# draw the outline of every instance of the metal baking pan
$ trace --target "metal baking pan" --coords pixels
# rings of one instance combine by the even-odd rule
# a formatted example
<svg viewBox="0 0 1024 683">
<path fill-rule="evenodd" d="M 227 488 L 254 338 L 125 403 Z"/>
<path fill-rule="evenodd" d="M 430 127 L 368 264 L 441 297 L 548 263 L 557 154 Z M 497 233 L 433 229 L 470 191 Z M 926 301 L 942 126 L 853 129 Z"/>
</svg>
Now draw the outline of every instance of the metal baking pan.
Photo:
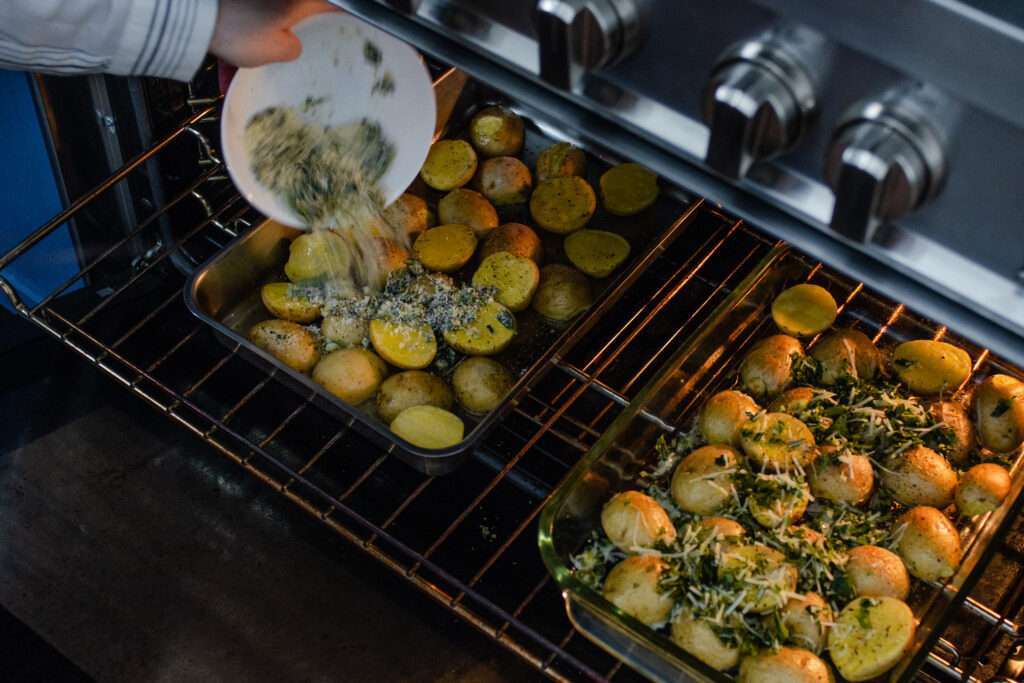
<svg viewBox="0 0 1024 683">
<path fill-rule="evenodd" d="M 659 201 L 641 214 L 627 218 L 612 216 L 599 205 L 589 227 L 617 232 L 631 242 L 631 258 L 610 277 L 592 281 L 596 297 L 594 307 L 567 326 L 552 326 L 529 309 L 516 314 L 518 333 L 511 346 L 494 357 L 511 370 L 518 381 L 496 410 L 480 417 L 455 409 L 466 424 L 466 436 L 459 444 L 445 449 L 422 449 L 396 436 L 376 417 L 373 399 L 352 406 L 247 341 L 246 334 L 251 325 L 271 317 L 260 300 L 259 288 L 265 283 L 284 280 L 283 267 L 288 255 L 288 244 L 300 231 L 267 221 L 234 241 L 192 274 L 183 292 L 190 310 L 215 330 L 226 344 L 238 348 L 242 355 L 272 373 L 288 387 L 310 397 L 313 402 L 341 418 L 350 419 L 367 436 L 414 467 L 428 474 L 444 474 L 455 468 L 483 435 L 519 402 L 524 392 L 548 370 L 552 355 L 563 352 L 600 318 L 601 312 L 617 299 L 688 223 L 692 208 L 684 195 L 663 184 Z M 476 110 L 495 104 L 507 105 L 522 116 L 526 124 L 526 146 L 521 158 L 531 169 L 539 152 L 560 140 L 571 141 L 587 151 L 587 178 L 596 189 L 599 176 L 613 164 L 624 161 L 592 146 L 471 81 L 462 92 L 443 137 L 456 137 L 464 131 Z M 519 222 L 533 226 L 544 244 L 546 263 L 567 262 L 562 246 L 563 237 L 536 228 L 525 204 L 498 208 L 500 223 Z M 443 194 L 432 190 L 418 180 L 408 191 L 423 197 L 434 208 Z M 475 261 L 454 276 L 458 282 L 469 281 Z"/>
<path fill-rule="evenodd" d="M 764 336 L 777 333 L 770 315 L 771 300 L 785 288 L 804 280 L 825 286 L 842 306 L 835 327 L 853 327 L 874 338 L 884 358 L 903 340 L 940 338 L 967 350 L 974 362 L 974 373 L 955 398 L 969 397 L 974 385 L 990 374 L 1001 373 L 1021 378 L 1021 373 L 970 342 L 798 254 L 783 245 L 769 255 L 678 350 L 648 385 L 643 389 L 566 478 L 543 509 L 539 522 L 538 543 L 545 564 L 560 586 L 571 622 L 586 636 L 654 681 L 694 680 L 727 682 L 732 678 L 710 668 L 673 643 L 665 631 L 655 631 L 621 611 L 576 576 L 571 558 L 600 528 L 600 508 L 617 492 L 635 487 L 657 462 L 655 445 L 659 437 L 667 435 L 666 424 L 684 431 L 691 428 L 704 398 L 735 384 L 735 371 L 746 350 Z M 985 610 L 967 596 L 1021 509 L 1022 461 L 1020 448 L 1010 456 L 1012 489 L 1000 507 L 986 515 L 956 521 L 965 548 L 960 569 L 942 585 L 915 580 L 908 602 L 919 622 L 914 643 L 902 661 L 884 676 L 900 683 L 911 680 L 960 606 L 986 619 Z"/>
</svg>

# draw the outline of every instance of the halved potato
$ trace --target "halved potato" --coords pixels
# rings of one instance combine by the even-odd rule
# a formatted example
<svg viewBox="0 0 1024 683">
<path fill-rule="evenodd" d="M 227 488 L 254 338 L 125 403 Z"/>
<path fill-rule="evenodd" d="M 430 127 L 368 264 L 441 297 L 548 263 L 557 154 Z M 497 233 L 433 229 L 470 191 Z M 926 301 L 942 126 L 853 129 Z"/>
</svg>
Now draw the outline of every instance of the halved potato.
<svg viewBox="0 0 1024 683">
<path fill-rule="evenodd" d="M 1008 494 L 1011 486 L 1011 480 L 1008 471 L 1000 465 L 993 463 L 981 463 L 971 468 L 961 476 L 955 491 L 955 501 L 958 511 L 965 516 L 973 516 L 992 511 L 1001 504 Z"/>
<path fill-rule="evenodd" d="M 331 230 L 315 230 L 300 235 L 293 240 L 289 247 L 289 257 L 284 267 L 284 271 L 289 280 L 296 283 L 315 278 L 342 279 L 348 276 L 351 263 L 350 250 L 344 238 Z"/>
<path fill-rule="evenodd" d="M 578 176 L 566 176 L 552 178 L 541 183 L 536 187 L 530 198 L 530 212 L 537 225 L 543 229 L 557 234 L 568 234 L 585 226 L 590 220 L 596 209 L 596 196 L 592 188 L 586 180 Z"/>
<path fill-rule="evenodd" d="M 954 494 L 957 484 L 957 476 L 947 460 L 930 448 L 923 446 L 914 446 L 887 460 L 881 469 L 880 478 L 882 485 L 889 489 L 897 502 L 907 506 L 925 505 L 943 509 L 954 502 Z"/>
<path fill-rule="evenodd" d="M 910 576 L 901 558 L 896 553 L 878 546 L 864 545 L 852 548 L 847 551 L 847 562 L 845 568 L 849 574 L 858 597 L 891 597 L 905 601 L 910 592 Z"/>
<path fill-rule="evenodd" d="M 582 229 L 565 236 L 564 248 L 569 261 L 582 272 L 592 277 L 599 278 L 607 277 L 629 257 L 631 246 L 622 236 L 612 232 L 589 229 Z"/>
<path fill-rule="evenodd" d="M 759 341 L 747 352 L 740 364 L 739 372 L 742 385 L 755 399 L 774 396 L 788 388 L 792 381 L 793 356 L 803 354 L 803 346 L 799 340 L 792 336 L 780 334 L 770 336 Z"/>
<path fill-rule="evenodd" d="M 540 269 L 540 281 L 531 303 L 532 308 L 542 317 L 558 322 L 566 322 L 587 310 L 594 302 L 593 286 L 584 274 L 572 267 L 564 264 L 549 264 Z"/>
<path fill-rule="evenodd" d="M 527 307 L 535 294 L 539 282 L 540 272 L 536 263 L 530 259 L 511 255 L 507 252 L 499 252 L 490 255 L 482 261 L 472 278 L 473 285 L 484 287 L 493 287 L 498 290 L 493 298 L 513 312 L 519 312 Z"/>
<path fill-rule="evenodd" d="M 449 191 L 469 183 L 476 172 L 478 164 L 477 153 L 471 144 L 464 140 L 446 139 L 437 141 L 431 146 L 420 172 L 420 176 L 428 186 L 441 191 Z"/>
<path fill-rule="evenodd" d="M 586 155 L 582 149 L 568 142 L 558 142 L 545 149 L 539 154 L 535 164 L 534 174 L 537 185 L 551 178 L 572 175 L 585 176 L 586 166 Z"/>
<path fill-rule="evenodd" d="M 808 337 L 816 335 L 830 327 L 835 320 L 838 308 L 835 299 L 826 289 L 818 285 L 807 283 L 802 283 L 786 289 L 773 299 L 771 313 L 774 321 L 783 333 L 798 337 Z"/>
<path fill-rule="evenodd" d="M 602 509 L 600 518 L 603 530 L 611 542 L 619 548 L 627 552 L 634 552 L 636 548 L 652 547 L 659 542 L 671 543 L 676 538 L 676 530 L 664 508 L 650 496 L 636 490 L 628 490 L 616 494 Z"/>
<path fill-rule="evenodd" d="M 424 232 L 430 225 L 428 224 L 430 211 L 426 201 L 420 197 L 409 193 L 404 193 L 383 210 L 383 217 L 386 223 L 398 234 L 418 234 Z"/>
<path fill-rule="evenodd" d="M 842 677 L 848 681 L 855 682 L 872 679 L 888 671 L 902 659 L 913 642 L 916 627 L 913 612 L 903 601 L 890 597 L 868 598 L 859 596 L 846 605 L 837 616 L 829 633 L 828 643 L 831 659 Z"/>
<path fill-rule="evenodd" d="M 954 391 L 968 379 L 972 368 L 970 356 L 962 349 L 946 342 L 930 340 L 914 340 L 898 345 L 893 353 L 892 367 L 897 376 L 903 381 L 911 392 L 924 395 L 929 395 Z"/>
<path fill-rule="evenodd" d="M 745 423 L 762 410 L 749 395 L 735 390 L 724 390 L 712 395 L 701 408 L 698 419 L 699 427 L 706 441 L 710 444 L 723 443 L 739 448 L 741 444 L 741 429 Z"/>
<path fill-rule="evenodd" d="M 338 315 L 325 315 L 321 323 L 320 332 L 325 341 L 334 343 L 341 347 L 361 346 L 369 335 L 368 322 L 355 316 L 340 314 Z"/>
<path fill-rule="evenodd" d="M 675 468 L 670 481 L 670 494 L 673 500 L 682 510 L 705 516 L 714 514 L 731 499 L 733 487 L 732 482 L 732 474 L 741 456 L 733 447 L 723 444 L 712 444 L 697 449 L 683 457 Z"/>
<path fill-rule="evenodd" d="M 722 671 L 735 667 L 740 658 L 740 650 L 738 644 L 723 642 L 707 618 L 700 616 L 685 606 L 672 622 L 670 636 L 673 642 L 712 668 Z"/>
<path fill-rule="evenodd" d="M 516 332 L 516 323 L 514 315 L 504 306 L 495 301 L 491 301 L 479 309 L 475 318 L 466 326 L 445 331 L 442 335 L 452 348 L 467 355 L 493 355 L 505 349 L 511 342 Z"/>
<path fill-rule="evenodd" d="M 755 465 L 779 472 L 789 471 L 796 465 L 805 469 L 811 464 L 817 454 L 813 433 L 805 424 L 793 416 L 783 413 L 765 413 L 746 422 L 741 429 L 740 442 L 742 450 Z"/>
<path fill-rule="evenodd" d="M 320 305 L 312 302 L 304 295 L 296 291 L 294 285 L 288 282 L 279 282 L 277 283 L 268 283 L 261 288 L 261 298 L 268 311 L 274 316 L 281 319 L 303 324 L 311 323 L 320 316 Z"/>
<path fill-rule="evenodd" d="M 510 391 L 515 381 L 510 371 L 498 361 L 485 356 L 471 356 L 459 363 L 453 373 L 451 379 L 456 399 L 461 406 L 470 413 L 481 414 L 487 413 L 496 408 Z"/>
<path fill-rule="evenodd" d="M 393 375 L 384 380 L 378 389 L 376 401 L 377 416 L 389 425 L 404 409 L 418 405 L 431 405 L 448 410 L 454 405 L 454 394 L 451 388 L 437 375 L 421 370 L 407 370 Z"/>
<path fill-rule="evenodd" d="M 929 506 L 919 506 L 911 509 L 901 515 L 894 524 L 895 550 L 903 560 L 910 574 L 923 580 L 934 581 L 951 577 L 961 563 L 962 545 L 960 537 L 954 525 L 940 510 Z"/>
<path fill-rule="evenodd" d="M 389 426 L 391 431 L 412 444 L 423 448 L 440 449 L 456 445 L 463 439 L 465 427 L 461 419 L 453 413 L 433 405 L 418 405 L 407 408 L 397 415 Z"/>
<path fill-rule="evenodd" d="M 507 156 L 517 154 L 522 150 L 525 139 L 525 126 L 521 117 L 507 107 L 496 106 L 483 109 L 472 118 L 469 128 L 469 136 L 473 145 L 483 157 Z"/>
<path fill-rule="evenodd" d="M 453 190 L 439 200 L 438 207 L 438 218 L 441 224 L 462 224 L 471 226 L 480 238 L 499 225 L 498 213 L 492 203 L 478 191 L 463 187 Z"/>
<path fill-rule="evenodd" d="M 247 333 L 248 340 L 299 372 L 308 372 L 319 362 L 321 354 L 321 347 L 315 336 L 298 323 L 277 319 L 257 323 Z"/>
<path fill-rule="evenodd" d="M 369 336 L 374 349 L 386 362 L 403 369 L 422 369 L 432 362 L 437 352 L 437 342 L 431 327 L 425 323 L 408 323 L 396 322 L 378 318 L 369 322 Z"/>
<path fill-rule="evenodd" d="M 674 602 L 669 594 L 658 590 L 658 580 L 668 566 L 659 558 L 651 555 L 633 555 L 621 561 L 611 569 L 605 579 L 602 589 L 604 597 L 625 612 L 647 625 L 651 625 L 668 621 Z"/>
<path fill-rule="evenodd" d="M 831 683 L 832 679 L 831 671 L 826 663 L 814 653 L 801 647 L 784 646 L 774 652 L 769 648 L 755 655 L 743 657 L 739 667 L 738 683 Z"/>
<path fill-rule="evenodd" d="M 491 254 L 499 252 L 508 252 L 514 256 L 529 258 L 540 266 L 544 264 L 544 252 L 542 243 L 537 233 L 528 226 L 514 222 L 500 225 L 488 233 L 477 251 L 477 257 L 481 261 Z"/>
<path fill-rule="evenodd" d="M 630 216 L 645 210 L 655 202 L 661 191 L 657 183 L 657 174 L 636 163 L 630 162 L 615 166 L 602 174 L 599 181 L 602 203 L 609 212 L 618 216 Z"/>
<path fill-rule="evenodd" d="M 761 614 L 767 613 L 784 606 L 786 599 L 783 595 L 795 591 L 798 578 L 798 569 L 786 561 L 786 557 L 779 551 L 760 544 L 734 546 L 725 551 L 717 568 L 717 573 L 720 581 L 737 580 L 745 584 L 741 605 L 745 611 Z"/>
<path fill-rule="evenodd" d="M 485 197 L 496 206 L 506 206 L 526 202 L 529 197 L 532 186 L 532 179 L 528 168 L 518 158 L 507 156 L 489 158 L 483 162 L 474 180 L 474 187 Z"/>
<path fill-rule="evenodd" d="M 872 340 L 864 333 L 855 329 L 834 329 L 825 333 L 810 350 L 809 355 L 820 363 L 822 383 L 829 385 L 835 383 L 844 374 L 848 372 L 859 379 L 870 380 L 880 373 L 882 361 L 880 353 Z"/>
<path fill-rule="evenodd" d="M 324 356 L 313 369 L 312 379 L 343 400 L 353 404 L 359 403 L 373 396 L 384 379 L 387 375 L 387 366 L 383 360 L 370 350 L 359 347 L 338 350 Z"/>
<path fill-rule="evenodd" d="M 474 230 L 470 226 L 458 224 L 448 224 L 430 228 L 418 237 L 413 245 L 414 254 L 427 269 L 445 273 L 453 273 L 470 261 L 476 248 L 478 240 Z"/>
<path fill-rule="evenodd" d="M 1024 440 L 1024 383 L 1011 376 L 1003 374 L 994 374 L 983 381 L 974 391 L 972 409 L 979 439 L 984 446 L 998 453 L 1008 453 L 1018 448 Z"/>
</svg>

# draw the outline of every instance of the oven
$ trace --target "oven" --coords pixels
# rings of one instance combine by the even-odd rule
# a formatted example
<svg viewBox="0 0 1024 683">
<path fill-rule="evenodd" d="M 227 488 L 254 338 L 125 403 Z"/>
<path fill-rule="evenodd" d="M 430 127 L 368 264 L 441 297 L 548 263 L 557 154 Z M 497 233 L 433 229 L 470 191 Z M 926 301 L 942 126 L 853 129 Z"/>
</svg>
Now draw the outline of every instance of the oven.
<svg viewBox="0 0 1024 683">
<path fill-rule="evenodd" d="M 234 191 L 219 154 L 216 73 L 211 65 L 188 90 L 152 93 L 146 132 L 112 173 L 0 258 L 0 285 L 18 314 L 152 408 L 158 420 L 178 425 L 231 463 L 231 476 L 265 483 L 273 506 L 302 513 L 370 559 L 368 571 L 389 572 L 538 672 L 554 680 L 643 680 L 643 676 L 581 635 L 570 623 L 560 591 L 537 554 L 537 527 L 542 508 L 564 478 L 705 318 L 781 243 L 906 307 L 1016 366 L 1024 365 L 1024 249 L 1018 226 L 1024 143 L 1024 76 L 1010 65 L 1024 62 L 1024 15 L 1014 2 L 920 0 L 881 8 L 798 0 L 544 0 L 534 3 L 447 0 L 343 0 L 337 5 L 417 46 L 429 60 L 442 122 L 473 98 L 511 102 L 528 118 L 616 159 L 636 161 L 657 172 L 682 207 L 646 247 L 587 330 L 571 330 L 540 376 L 452 475 L 420 473 L 365 436 L 353 421 L 317 407 L 311 396 L 284 389 L 281 376 L 254 365 L 188 311 L 182 293 L 192 272 L 263 219 Z M 1024 599 L 1024 531 L 1017 522 L 919 672 L 921 680 L 1019 681 L 1024 675 L 1021 616 Z M 84 249 L 76 273 L 30 298 L 6 274 L 25 264 L 47 237 L 66 224 L 93 225 L 113 196 L 131 204 L 130 219 L 116 231 L 78 231 Z"/>
</svg>

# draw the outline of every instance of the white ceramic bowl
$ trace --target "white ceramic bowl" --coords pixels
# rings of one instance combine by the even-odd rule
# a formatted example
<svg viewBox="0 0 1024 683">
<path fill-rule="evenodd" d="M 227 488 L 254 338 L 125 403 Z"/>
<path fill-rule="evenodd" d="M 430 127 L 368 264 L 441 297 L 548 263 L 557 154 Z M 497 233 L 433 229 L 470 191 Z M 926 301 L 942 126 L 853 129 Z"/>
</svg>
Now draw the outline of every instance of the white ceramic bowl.
<svg viewBox="0 0 1024 683">
<path fill-rule="evenodd" d="M 398 197 L 416 177 L 429 150 L 434 131 L 436 107 L 431 79 L 420 55 L 406 43 L 348 14 L 329 12 L 311 16 L 298 23 L 293 30 L 303 43 L 302 55 L 295 61 L 238 70 L 228 89 L 223 108 L 221 124 L 223 156 L 230 175 L 242 195 L 257 209 L 280 223 L 295 227 L 306 227 L 291 209 L 257 180 L 251 168 L 244 144 L 245 127 L 252 115 L 274 105 L 297 106 L 312 98 L 323 98 L 323 103 L 314 109 L 317 122 L 327 126 L 357 122 L 365 118 L 376 121 L 395 148 L 395 157 L 379 184 L 388 204 Z M 368 41 L 379 50 L 380 60 L 375 64 L 363 51 Z M 373 88 L 387 73 L 395 87 L 388 92 Z"/>
</svg>

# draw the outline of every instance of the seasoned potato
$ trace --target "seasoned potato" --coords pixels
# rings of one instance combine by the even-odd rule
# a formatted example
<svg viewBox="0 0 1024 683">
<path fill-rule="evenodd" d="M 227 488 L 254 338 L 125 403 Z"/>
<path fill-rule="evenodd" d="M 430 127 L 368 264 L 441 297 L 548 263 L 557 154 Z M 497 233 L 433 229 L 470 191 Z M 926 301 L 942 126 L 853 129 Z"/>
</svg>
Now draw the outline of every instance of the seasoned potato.
<svg viewBox="0 0 1024 683">
<path fill-rule="evenodd" d="M 247 339 L 252 343 L 296 370 L 305 373 L 312 369 L 320 359 L 321 348 L 315 336 L 299 324 L 290 321 L 275 319 L 258 323 L 248 330 Z"/>
<path fill-rule="evenodd" d="M 711 444 L 724 443 L 737 448 L 741 446 L 741 427 L 762 410 L 749 395 L 735 390 L 725 390 L 712 395 L 701 408 L 698 419 L 699 428 L 706 441 Z"/>
<path fill-rule="evenodd" d="M 398 234 L 406 234 L 415 235 L 423 232 L 429 227 L 430 211 L 425 200 L 418 196 L 408 193 L 404 193 L 383 210 L 383 217 L 386 223 Z"/>
<path fill-rule="evenodd" d="M 946 342 L 930 340 L 915 340 L 900 344 L 894 349 L 892 366 L 895 373 L 911 392 L 923 395 L 930 395 L 942 392 L 953 392 L 966 381 L 971 372 L 972 366 L 970 356 L 962 349 Z"/>
<path fill-rule="evenodd" d="M 484 196 L 474 190 L 462 187 L 453 190 L 440 199 L 438 206 L 438 218 L 441 224 L 461 224 L 471 226 L 479 239 L 483 237 L 499 224 L 498 214 L 493 204 Z"/>
<path fill-rule="evenodd" d="M 441 449 L 456 445 L 464 438 L 464 424 L 458 416 L 442 408 L 431 405 L 417 405 L 407 408 L 398 414 L 390 424 L 391 431 L 415 446 L 432 449 Z"/>
<path fill-rule="evenodd" d="M 412 256 L 407 249 L 397 242 L 389 238 L 383 237 L 375 237 L 372 243 L 372 252 L 376 270 L 368 272 L 363 276 L 363 281 L 371 282 L 379 288 L 383 287 L 386 282 L 388 275 L 406 267 L 408 261 Z"/>
<path fill-rule="evenodd" d="M 802 344 L 794 337 L 787 335 L 774 335 L 759 341 L 750 349 L 741 362 L 739 373 L 742 385 L 755 399 L 763 397 L 773 397 L 786 389 L 792 381 L 793 354 L 803 355 L 804 351 Z"/>
<path fill-rule="evenodd" d="M 923 505 L 944 508 L 953 503 L 957 477 L 947 460 L 933 450 L 924 446 L 914 446 L 895 456 L 888 459 L 881 471 L 881 484 L 891 491 L 896 501 L 908 506 Z"/>
<path fill-rule="evenodd" d="M 782 621 L 789 631 L 789 640 L 799 646 L 818 654 L 824 649 L 827 639 L 827 626 L 832 620 L 832 610 L 826 601 L 819 595 L 813 592 L 809 592 L 801 597 L 791 597 L 786 603 L 782 611 Z"/>
<path fill-rule="evenodd" d="M 474 179 L 474 187 L 485 197 L 496 206 L 505 206 L 523 203 L 530 197 L 532 186 L 532 179 L 528 168 L 519 159 L 509 156 L 501 156 L 488 159 L 481 164 L 478 172 Z"/>
<path fill-rule="evenodd" d="M 639 213 L 652 205 L 659 195 L 660 189 L 657 183 L 657 174 L 636 163 L 630 162 L 613 167 L 600 176 L 599 183 L 602 203 L 606 210 L 617 216 L 629 216 Z"/>
<path fill-rule="evenodd" d="M 794 463 L 805 470 L 817 455 L 813 434 L 804 423 L 792 416 L 784 413 L 764 413 L 746 422 L 741 429 L 740 438 L 742 450 L 756 466 L 768 468 L 777 472 L 787 471 L 793 468 Z"/>
<path fill-rule="evenodd" d="M 958 403 L 947 401 L 939 401 L 928 404 L 926 408 L 936 422 L 945 424 L 941 429 L 951 442 L 951 448 L 945 453 L 945 457 L 954 465 L 961 465 L 966 462 L 975 445 L 976 433 L 975 427 L 964 408 Z"/>
<path fill-rule="evenodd" d="M 711 515 L 720 509 L 730 500 L 732 484 L 731 473 L 735 468 L 741 455 L 729 445 L 718 444 L 705 446 L 688 454 L 677 464 L 670 482 L 670 492 L 674 502 L 683 510 L 704 516 Z"/>
<path fill-rule="evenodd" d="M 995 374 L 985 379 L 975 390 L 973 398 L 973 414 L 978 436 L 982 444 L 996 453 L 1008 453 L 1019 447 L 1024 440 L 1024 384 L 1012 377 L 1002 374 Z"/>
<path fill-rule="evenodd" d="M 814 653 L 801 647 L 784 646 L 776 652 L 767 650 L 752 656 L 743 657 L 740 662 L 738 678 L 738 683 L 831 683 L 829 666 Z"/>
<path fill-rule="evenodd" d="M 747 533 L 744 527 L 733 519 L 717 516 L 712 516 L 701 519 L 698 523 L 699 527 L 703 529 L 707 529 L 718 539 L 720 543 L 729 543 L 733 541 L 737 541 Z"/>
<path fill-rule="evenodd" d="M 912 610 L 902 601 L 889 597 L 874 598 L 858 597 L 846 605 L 837 616 L 828 638 L 828 645 L 831 659 L 841 676 L 848 681 L 855 682 L 869 680 L 886 672 L 901 660 L 913 643 L 915 631 L 915 622 Z"/>
<path fill-rule="evenodd" d="M 747 611 L 761 614 L 783 607 L 785 602 L 784 593 L 795 591 L 798 578 L 797 568 L 786 561 L 785 556 L 780 552 L 763 545 L 756 544 L 735 546 L 724 557 L 717 570 L 719 581 L 724 581 L 727 575 L 737 576 L 750 586 L 744 590 L 744 596 L 740 604 Z"/>
<path fill-rule="evenodd" d="M 829 328 L 835 320 L 838 308 L 835 300 L 826 289 L 818 285 L 807 283 L 802 283 L 788 288 L 774 298 L 771 309 L 772 318 L 782 332 L 789 335 L 799 337 L 811 337 L 820 333 Z"/>
<path fill-rule="evenodd" d="M 536 263 L 528 258 L 514 256 L 507 252 L 497 252 L 484 259 L 472 277 L 472 284 L 483 287 L 493 287 L 498 290 L 493 298 L 513 312 L 519 312 L 527 307 L 535 294 L 540 280 L 540 271 Z"/>
<path fill-rule="evenodd" d="M 429 269 L 444 273 L 456 272 L 471 259 L 478 243 L 477 235 L 470 226 L 458 224 L 447 224 L 428 229 L 416 239 L 413 245 L 414 255 Z"/>
<path fill-rule="evenodd" d="M 496 301 L 491 301 L 479 309 L 475 318 L 468 324 L 463 327 L 449 329 L 443 333 L 445 339 L 452 348 L 467 355 L 493 355 L 505 349 L 511 342 L 516 333 L 516 319 L 509 310 Z"/>
<path fill-rule="evenodd" d="M 420 172 L 421 177 L 427 185 L 435 189 L 446 192 L 465 185 L 473 178 L 477 170 L 478 162 L 477 153 L 471 144 L 463 140 L 449 139 L 437 141 L 431 146 Z"/>
<path fill-rule="evenodd" d="M 281 319 L 302 324 L 307 324 L 316 320 L 320 314 L 320 305 L 312 302 L 304 295 L 300 291 L 296 291 L 292 283 L 284 282 L 268 283 L 261 288 L 261 298 L 266 309 L 274 316 Z"/>
<path fill-rule="evenodd" d="M 601 510 L 601 523 L 606 535 L 613 544 L 628 553 L 636 549 L 653 547 L 658 542 L 670 543 L 676 538 L 676 530 L 666 512 L 653 498 L 636 490 L 629 490 L 616 494 Z"/>
<path fill-rule="evenodd" d="M 696 614 L 690 608 L 684 608 L 672 622 L 670 634 L 671 640 L 677 645 L 712 668 L 721 671 L 733 668 L 740 660 L 740 651 L 738 647 L 722 641 L 707 619 Z"/>
<path fill-rule="evenodd" d="M 872 464 L 867 456 L 846 451 L 838 452 L 833 446 L 827 445 L 819 448 L 820 456 L 814 460 L 807 474 L 811 491 L 815 498 L 822 498 L 837 504 L 856 506 L 863 504 L 870 498 L 874 485 L 874 474 Z"/>
<path fill-rule="evenodd" d="M 1009 493 L 1011 482 L 1009 473 L 1005 468 L 994 463 L 982 463 L 971 468 L 961 477 L 956 488 L 954 496 L 958 511 L 965 516 L 973 516 L 985 513 L 993 510 L 1000 505 Z"/>
<path fill-rule="evenodd" d="M 668 593 L 657 591 L 659 578 L 667 566 L 659 557 L 648 555 L 633 555 L 619 562 L 609 571 L 602 588 L 604 597 L 625 612 L 647 625 L 659 624 L 667 621 L 674 603 Z"/>
<path fill-rule="evenodd" d="M 809 488 L 805 485 L 796 488 L 791 484 L 788 476 L 762 474 L 762 481 L 773 483 L 770 495 L 749 498 L 747 504 L 749 510 L 757 523 L 763 527 L 771 529 L 801 521 L 811 497 Z"/>
<path fill-rule="evenodd" d="M 578 269 L 591 277 L 600 278 L 606 277 L 628 259 L 631 248 L 628 242 L 620 235 L 606 231 L 587 229 L 582 229 L 565 236 L 564 247 L 567 258 Z"/>
<path fill-rule="evenodd" d="M 775 398 L 769 406 L 769 410 L 773 412 L 779 412 L 796 415 L 806 409 L 817 394 L 814 389 L 810 387 L 794 387 L 784 391 Z"/>
<path fill-rule="evenodd" d="M 477 256 L 481 261 L 491 254 L 499 252 L 507 252 L 517 257 L 529 258 L 540 266 L 544 264 L 544 253 L 541 241 L 535 231 L 522 223 L 506 223 L 499 226 L 487 234 L 477 252 Z"/>
<path fill-rule="evenodd" d="M 586 176 L 586 155 L 582 149 L 568 142 L 558 142 L 545 149 L 539 154 L 535 164 L 534 172 L 536 184 L 539 184 L 551 178 L 571 175 L 580 176 Z"/>
<path fill-rule="evenodd" d="M 881 356 L 877 348 L 868 336 L 855 329 L 840 329 L 826 332 L 810 350 L 809 355 L 820 363 L 822 375 L 822 382 L 827 385 L 835 383 L 844 373 L 848 372 L 858 378 L 868 380 L 874 379 L 881 369 Z"/>
<path fill-rule="evenodd" d="M 910 592 L 910 577 L 902 559 L 895 553 L 879 546 L 864 545 L 851 548 L 847 553 L 847 562 L 845 569 L 849 574 L 858 597 L 890 597 L 905 601 Z"/>
<path fill-rule="evenodd" d="M 567 322 L 586 310 L 594 303 L 594 296 L 591 284 L 585 275 L 570 266 L 562 264 L 550 264 L 541 268 L 538 287 L 531 301 L 532 308 L 542 317 L 558 322 Z"/>
<path fill-rule="evenodd" d="M 355 347 L 337 350 L 324 356 L 313 369 L 312 379 L 326 389 L 346 402 L 357 404 L 372 397 L 388 373 L 387 366 L 379 356 L 367 349 Z"/>
<path fill-rule="evenodd" d="M 525 126 L 521 117 L 513 111 L 506 107 L 495 106 L 483 109 L 472 118 L 469 127 L 469 136 L 471 142 L 482 157 L 492 157 L 516 155 L 522 150 L 525 139 Z"/>
<path fill-rule="evenodd" d="M 464 359 L 454 370 L 452 380 L 456 398 L 461 406 L 471 413 L 480 414 L 490 412 L 502 401 L 514 384 L 514 379 L 510 371 L 500 363 L 492 358 L 481 356 L 474 356 Z"/>
<path fill-rule="evenodd" d="M 431 405 L 448 410 L 454 405 L 454 394 L 451 388 L 438 376 L 422 370 L 407 370 L 390 376 L 382 382 L 377 392 L 376 403 L 377 414 L 384 422 L 389 424 L 406 408 L 418 405 Z"/>
<path fill-rule="evenodd" d="M 369 336 L 369 327 L 367 321 L 354 316 L 344 315 L 326 315 L 321 322 L 320 331 L 325 341 L 333 343 L 340 347 L 361 346 Z"/>
<path fill-rule="evenodd" d="M 578 176 L 563 176 L 548 179 L 537 186 L 530 198 L 530 212 L 539 227 L 550 232 L 564 235 L 583 228 L 590 220 L 596 209 L 596 195 L 586 180 Z"/>
<path fill-rule="evenodd" d="M 350 251 L 345 239 L 331 230 L 316 230 L 299 235 L 289 245 L 289 257 L 284 267 L 285 274 L 290 281 L 296 283 L 315 278 L 323 278 L 338 279 L 347 277 L 351 263 Z"/>
<path fill-rule="evenodd" d="M 895 551 L 899 554 L 911 575 L 926 581 L 936 581 L 951 576 L 959 566 L 962 552 L 961 540 L 956 529 L 947 517 L 937 508 L 926 506 L 918 506 L 907 511 L 898 518 L 894 526 L 896 539 Z"/>
<path fill-rule="evenodd" d="M 431 327 L 425 323 L 403 323 L 377 318 L 369 322 L 369 336 L 374 350 L 387 362 L 402 369 L 422 369 L 432 362 L 437 352 L 437 342 Z"/>
</svg>

